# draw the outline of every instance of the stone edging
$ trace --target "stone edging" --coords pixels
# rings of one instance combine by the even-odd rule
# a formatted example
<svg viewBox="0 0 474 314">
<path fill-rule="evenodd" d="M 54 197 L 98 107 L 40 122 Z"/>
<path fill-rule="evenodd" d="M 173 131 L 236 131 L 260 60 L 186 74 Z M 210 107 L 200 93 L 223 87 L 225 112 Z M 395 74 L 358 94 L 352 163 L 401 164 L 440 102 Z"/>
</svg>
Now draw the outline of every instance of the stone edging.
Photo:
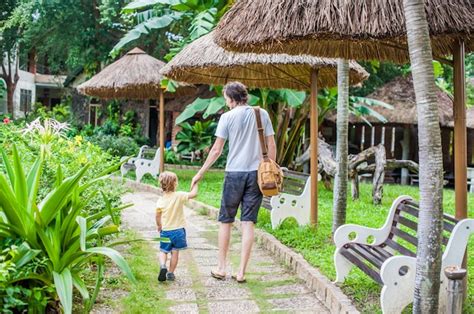
<svg viewBox="0 0 474 314">
<path fill-rule="evenodd" d="M 307 288 L 315 292 L 318 297 L 330 311 L 332 313 L 336 313 L 353 314 L 360 313 L 353 304 L 351 300 L 333 283 L 305 260 L 301 254 L 295 252 L 283 244 L 272 235 L 259 229 L 255 229 L 255 235 L 256 239 L 259 244 L 281 262 L 287 265 L 300 279 L 304 281 Z M 196 210 L 206 209 L 208 217 L 217 218 L 219 209 L 195 200 L 190 200 L 188 203 L 189 208 Z M 137 190 L 161 194 L 161 189 L 150 185 L 135 182 L 124 178 L 123 181 L 126 186 Z M 120 178 L 115 177 L 111 179 L 119 181 L 123 179 Z M 236 229 L 240 229 L 240 224 L 235 224 Z"/>
</svg>

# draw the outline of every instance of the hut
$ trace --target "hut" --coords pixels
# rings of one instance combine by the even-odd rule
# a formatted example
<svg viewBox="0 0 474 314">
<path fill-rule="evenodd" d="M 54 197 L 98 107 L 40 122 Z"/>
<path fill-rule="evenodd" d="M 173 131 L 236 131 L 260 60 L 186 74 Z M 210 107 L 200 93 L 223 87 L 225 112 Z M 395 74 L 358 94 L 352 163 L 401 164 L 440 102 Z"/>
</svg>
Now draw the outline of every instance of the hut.
<svg viewBox="0 0 474 314">
<path fill-rule="evenodd" d="M 418 135 L 417 128 L 418 120 L 417 115 L 415 94 L 412 76 L 398 77 L 378 88 L 366 97 L 392 105 L 393 109 L 382 107 L 377 107 L 373 109 L 385 118 L 387 122 L 383 122 L 372 116 L 361 118 L 351 114 L 348 120 L 351 126 L 349 142 L 352 153 L 357 153 L 367 148 L 381 143 L 385 146 L 388 158 L 418 161 Z M 439 118 L 442 135 L 443 161 L 446 177 L 452 180 L 454 168 L 453 163 L 452 144 L 454 119 L 453 118 L 453 101 L 450 95 L 438 88 L 436 95 L 438 100 Z M 336 115 L 332 112 L 326 118 L 321 130 L 329 143 L 334 142 L 336 133 L 335 124 Z M 406 174 L 395 172 L 390 178 L 408 184 Z"/>
</svg>

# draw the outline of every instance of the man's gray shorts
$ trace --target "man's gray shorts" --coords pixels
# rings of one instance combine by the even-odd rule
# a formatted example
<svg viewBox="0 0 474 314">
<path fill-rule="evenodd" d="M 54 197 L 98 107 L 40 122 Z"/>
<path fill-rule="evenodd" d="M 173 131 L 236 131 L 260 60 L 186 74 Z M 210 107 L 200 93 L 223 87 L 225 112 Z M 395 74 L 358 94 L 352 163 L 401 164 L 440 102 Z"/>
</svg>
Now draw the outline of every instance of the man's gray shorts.
<svg viewBox="0 0 474 314">
<path fill-rule="evenodd" d="M 257 171 L 253 171 L 251 172 L 226 172 L 225 177 L 220 211 L 218 221 L 224 223 L 231 223 L 235 221 L 235 217 L 240 204 L 241 206 L 241 221 L 251 221 L 255 223 L 257 222 L 258 212 L 263 198 L 258 185 Z"/>
</svg>

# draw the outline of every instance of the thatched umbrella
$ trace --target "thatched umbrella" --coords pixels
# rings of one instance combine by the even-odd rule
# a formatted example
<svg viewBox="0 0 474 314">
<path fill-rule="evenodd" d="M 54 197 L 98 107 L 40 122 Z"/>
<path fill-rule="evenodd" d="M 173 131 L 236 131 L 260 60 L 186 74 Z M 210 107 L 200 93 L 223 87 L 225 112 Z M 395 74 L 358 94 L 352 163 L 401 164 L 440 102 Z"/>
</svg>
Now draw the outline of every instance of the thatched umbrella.
<svg viewBox="0 0 474 314">
<path fill-rule="evenodd" d="M 231 80 L 238 80 L 251 87 L 284 88 L 289 88 L 301 90 L 311 90 L 311 135 L 310 139 L 311 155 L 311 222 L 316 224 L 317 214 L 317 179 L 318 175 L 317 134 L 317 125 L 318 117 L 316 100 L 318 87 L 337 86 L 337 61 L 332 59 L 320 58 L 308 56 L 292 56 L 284 54 L 246 54 L 229 52 L 215 44 L 213 38 L 215 34 L 211 33 L 193 42 L 171 60 L 161 72 L 166 76 L 181 81 L 192 83 L 201 83 L 222 85 Z M 350 61 L 350 82 L 355 85 L 366 79 L 369 74 L 356 62 Z"/>
<path fill-rule="evenodd" d="M 321 58 L 305 55 L 293 56 L 285 54 L 270 54 L 236 53 L 230 52 L 217 45 L 213 40 L 214 33 L 211 32 L 188 45 L 179 53 L 161 70 L 161 74 L 174 80 L 195 84 L 202 84 L 223 85 L 230 81 L 240 81 L 252 88 L 287 88 L 299 90 L 309 90 L 311 86 L 310 78 L 312 69 L 319 69 L 318 87 L 337 86 L 337 77 L 336 73 L 337 61 L 333 59 Z M 368 73 L 356 61 L 350 61 L 350 83 L 354 85 L 360 83 L 368 77 Z"/>
<path fill-rule="evenodd" d="M 134 48 L 118 60 L 106 67 L 100 72 L 76 88 L 85 95 L 108 99 L 159 99 L 159 123 L 160 167 L 160 171 L 164 171 L 164 148 L 165 144 L 164 135 L 164 102 L 165 94 L 161 86 L 162 75 L 158 72 L 165 66 L 165 63 L 147 54 L 142 50 L 138 48 Z M 177 90 L 178 94 L 184 94 L 188 93 L 192 90 L 192 86 L 183 86 Z"/>
<path fill-rule="evenodd" d="M 291 1 L 281 0 L 240 0 L 223 16 L 217 28 L 216 41 L 226 49 L 242 52 L 286 53 L 295 54 L 303 53 L 326 57 L 339 57 L 349 59 L 368 59 L 391 60 L 397 62 L 404 62 L 409 60 L 403 0 L 295 0 Z M 454 66 L 455 154 L 456 217 L 460 219 L 467 217 L 467 189 L 465 183 L 467 179 L 465 102 L 464 53 L 474 51 L 474 4 L 472 0 L 447 1 L 443 0 L 424 0 L 426 15 L 432 41 L 431 45 L 435 59 Z M 444 59 L 445 55 L 453 55 L 453 61 Z"/>
</svg>

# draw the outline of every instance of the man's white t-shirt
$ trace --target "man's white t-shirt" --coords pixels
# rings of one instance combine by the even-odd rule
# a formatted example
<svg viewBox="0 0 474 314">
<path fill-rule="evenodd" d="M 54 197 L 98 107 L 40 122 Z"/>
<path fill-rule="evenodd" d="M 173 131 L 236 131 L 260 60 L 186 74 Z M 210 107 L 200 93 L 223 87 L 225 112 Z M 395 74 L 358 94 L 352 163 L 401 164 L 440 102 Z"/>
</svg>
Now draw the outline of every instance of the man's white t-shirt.
<svg viewBox="0 0 474 314">
<path fill-rule="evenodd" d="M 254 109 L 250 106 L 238 106 L 222 115 L 219 121 L 215 135 L 218 137 L 229 141 L 229 151 L 227 159 L 226 172 L 247 172 L 257 170 L 261 159 L 262 155 L 258 134 Z M 265 136 L 270 136 L 275 134 L 268 114 L 264 109 L 260 109 Z"/>
</svg>

